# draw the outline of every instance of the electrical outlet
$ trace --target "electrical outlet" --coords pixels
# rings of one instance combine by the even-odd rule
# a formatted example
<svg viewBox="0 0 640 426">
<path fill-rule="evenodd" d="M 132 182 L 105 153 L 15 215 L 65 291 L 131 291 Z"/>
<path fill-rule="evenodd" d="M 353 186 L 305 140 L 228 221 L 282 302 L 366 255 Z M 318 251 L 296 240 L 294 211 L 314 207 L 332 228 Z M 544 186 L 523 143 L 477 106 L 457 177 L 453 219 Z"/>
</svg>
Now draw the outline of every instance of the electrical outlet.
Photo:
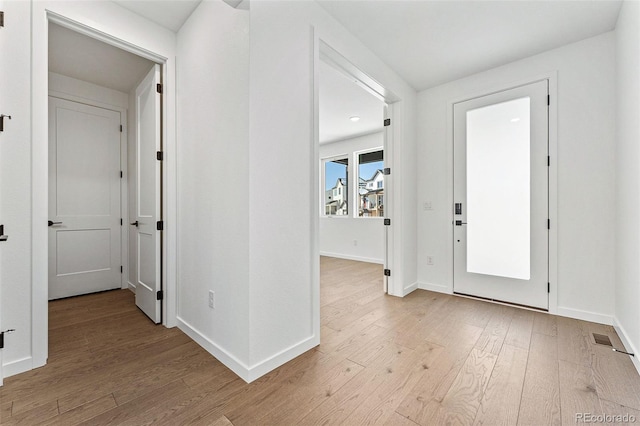
<svg viewBox="0 0 640 426">
<path fill-rule="evenodd" d="M 428 256 L 427 255 L 426 260 L 427 265 L 431 265 L 435 264 L 433 262 L 433 256 Z"/>
<path fill-rule="evenodd" d="M 427 211 L 432 210 L 433 210 L 432 203 L 431 201 L 425 201 L 423 205 L 423 210 Z"/>
<path fill-rule="evenodd" d="M 353 240 L 353 245 L 356 246 L 358 245 L 358 241 L 357 240 Z"/>
<path fill-rule="evenodd" d="M 215 292 L 211 290 L 209 292 L 208 304 L 211 309 L 215 309 Z"/>
</svg>

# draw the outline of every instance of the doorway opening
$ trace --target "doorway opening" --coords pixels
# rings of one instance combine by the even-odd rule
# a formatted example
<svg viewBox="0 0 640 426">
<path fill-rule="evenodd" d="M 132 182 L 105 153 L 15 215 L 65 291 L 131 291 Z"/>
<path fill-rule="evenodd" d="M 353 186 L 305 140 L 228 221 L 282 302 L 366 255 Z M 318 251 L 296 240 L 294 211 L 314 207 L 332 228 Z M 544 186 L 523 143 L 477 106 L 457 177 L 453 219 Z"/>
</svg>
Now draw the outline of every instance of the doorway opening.
<svg viewBox="0 0 640 426">
<path fill-rule="evenodd" d="M 316 68 L 318 101 L 317 120 L 316 173 L 314 177 L 318 192 L 318 230 L 321 324 L 328 333 L 345 326 L 344 321 L 360 312 L 375 310 L 386 293 L 391 293 L 392 228 L 390 216 L 393 198 L 391 174 L 392 154 L 392 103 L 399 100 L 324 42 L 319 41 L 319 60 Z"/>
<path fill-rule="evenodd" d="M 119 289 L 135 292 L 135 305 L 154 323 L 162 323 L 163 284 L 162 279 L 162 191 L 162 84 L 160 64 L 65 26 L 63 22 L 49 22 L 48 31 L 49 126 L 48 225 L 48 300 L 53 300 Z M 83 309 L 90 309 L 91 304 L 75 303 Z"/>
</svg>

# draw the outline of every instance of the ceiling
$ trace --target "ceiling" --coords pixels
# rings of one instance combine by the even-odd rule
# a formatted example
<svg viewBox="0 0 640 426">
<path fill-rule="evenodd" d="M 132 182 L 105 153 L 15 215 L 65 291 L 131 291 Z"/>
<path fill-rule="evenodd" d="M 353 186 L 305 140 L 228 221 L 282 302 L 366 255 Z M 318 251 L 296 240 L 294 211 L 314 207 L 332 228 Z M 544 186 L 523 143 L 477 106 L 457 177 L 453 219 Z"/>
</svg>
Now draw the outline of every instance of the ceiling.
<svg viewBox="0 0 640 426">
<path fill-rule="evenodd" d="M 606 32 L 614 29 L 621 4 L 621 0 L 561 1 L 480 1 L 409 1 L 405 0 L 385 1 L 340 1 L 320 0 L 319 4 L 387 64 L 418 91 L 480 72 L 561 46 Z"/>
<path fill-rule="evenodd" d="M 153 62 L 105 43 L 55 24 L 49 24 L 49 71 L 127 93 L 137 85 L 146 74 L 153 64 Z"/>
<path fill-rule="evenodd" d="M 505 1 L 467 0 L 317 0 L 321 6 L 418 91 L 480 72 L 614 29 L 622 0 L 573 0 L 569 1 L 509 0 Z M 320 75 L 320 142 L 324 143 L 380 130 L 382 118 L 381 102 L 328 65 L 322 65 Z M 80 40 L 63 31 L 57 30 L 53 40 L 61 46 L 75 46 L 71 49 L 53 46 L 51 68 L 56 72 L 89 81 L 119 90 L 132 83 L 122 76 L 132 76 L 145 66 L 139 62 L 145 60 L 106 45 L 98 48 L 93 40 Z M 176 33 L 202 0 L 112 0 L 117 4 Z M 223 0 L 231 6 L 246 9 L 250 0 Z M 362 117 L 356 124 L 348 120 L 353 114 Z M 104 53 L 107 60 L 96 60 Z"/>
<path fill-rule="evenodd" d="M 111 0 L 119 5 L 164 27 L 176 33 L 202 0 Z"/>
<path fill-rule="evenodd" d="M 321 61 L 319 77 L 319 140 L 321 144 L 376 132 L 383 130 L 383 123 L 384 103 L 341 73 L 325 63 Z M 361 118 L 355 123 L 349 119 L 354 116 Z"/>
</svg>

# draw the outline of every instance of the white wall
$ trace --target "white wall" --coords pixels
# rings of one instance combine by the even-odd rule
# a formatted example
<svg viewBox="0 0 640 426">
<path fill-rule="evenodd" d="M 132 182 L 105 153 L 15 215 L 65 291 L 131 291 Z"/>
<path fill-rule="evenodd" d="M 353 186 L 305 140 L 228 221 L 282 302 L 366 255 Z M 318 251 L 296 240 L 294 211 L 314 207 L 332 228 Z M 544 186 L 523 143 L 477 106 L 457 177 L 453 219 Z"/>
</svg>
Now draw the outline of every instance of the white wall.
<svg viewBox="0 0 640 426">
<path fill-rule="evenodd" d="M 617 139 L 616 160 L 616 206 L 617 210 L 616 249 L 616 277 L 615 308 L 616 322 L 621 335 L 625 336 L 628 350 L 637 354 L 640 349 L 640 224 L 638 220 L 640 207 L 640 3 L 633 1 L 625 1 L 622 6 L 616 28 L 616 59 L 617 71 L 616 78 L 617 108 L 616 135 Z M 640 372 L 640 364 L 636 355 L 633 359 Z"/>
<path fill-rule="evenodd" d="M 418 99 L 418 132 L 419 136 L 418 159 L 418 275 L 421 287 L 450 292 L 452 288 L 452 147 L 447 128 L 447 103 L 491 92 L 528 79 L 557 71 L 557 107 L 557 158 L 550 159 L 558 166 L 558 219 L 552 226 L 558 226 L 558 283 L 551 295 L 557 297 L 558 314 L 611 323 L 614 310 L 614 249 L 615 217 L 614 203 L 615 165 L 614 154 L 615 112 L 615 33 L 607 33 L 421 92 Z M 434 256 L 434 265 L 427 267 L 425 257 Z M 423 210 L 424 202 L 431 202 L 434 210 Z"/>
<path fill-rule="evenodd" d="M 391 214 L 397 221 L 394 255 L 398 258 L 394 274 L 398 294 L 415 281 L 415 259 L 411 250 L 415 245 L 415 189 L 412 178 L 414 170 L 414 108 L 415 92 L 389 68 L 314 2 L 255 2 L 251 4 L 250 77 L 250 249 L 251 375 L 256 377 L 290 359 L 318 343 L 318 244 L 315 236 L 318 229 L 318 207 L 316 154 L 314 144 L 314 36 L 319 37 L 364 71 L 401 98 L 394 121 L 394 135 L 398 136 L 391 159 L 395 171 L 394 182 L 399 189 L 396 205 Z M 279 188 L 284 182 L 296 190 L 296 196 L 279 198 L 277 208 L 265 208 L 274 204 L 274 188 Z"/>
<path fill-rule="evenodd" d="M 178 229 L 178 315 L 179 327 L 242 377 L 247 379 L 246 372 L 249 361 L 249 182 L 249 12 L 232 8 L 220 1 L 203 1 L 180 30 L 177 37 L 178 89 Z M 209 290 L 215 291 L 215 310 L 208 307 Z M 277 200 L 272 200 L 262 210 L 277 209 Z M 271 195 L 276 191 L 265 188 Z"/>
<path fill-rule="evenodd" d="M 349 216 L 326 216 L 320 217 L 320 254 L 322 255 L 375 263 L 384 263 L 384 231 L 382 218 L 353 218 L 353 209 L 358 207 L 353 202 L 354 196 L 351 196 L 349 203 Z M 384 144 L 384 134 L 381 132 L 330 143 L 321 144 L 319 150 L 320 159 L 345 154 L 349 154 L 349 184 L 351 188 L 350 194 L 354 194 L 353 182 L 357 177 L 357 167 L 353 153 L 374 148 L 382 148 Z M 321 196 L 324 196 L 324 183 L 321 181 Z M 356 240 L 358 245 L 353 245 Z M 371 176 L 364 176 L 368 179 Z"/>
</svg>

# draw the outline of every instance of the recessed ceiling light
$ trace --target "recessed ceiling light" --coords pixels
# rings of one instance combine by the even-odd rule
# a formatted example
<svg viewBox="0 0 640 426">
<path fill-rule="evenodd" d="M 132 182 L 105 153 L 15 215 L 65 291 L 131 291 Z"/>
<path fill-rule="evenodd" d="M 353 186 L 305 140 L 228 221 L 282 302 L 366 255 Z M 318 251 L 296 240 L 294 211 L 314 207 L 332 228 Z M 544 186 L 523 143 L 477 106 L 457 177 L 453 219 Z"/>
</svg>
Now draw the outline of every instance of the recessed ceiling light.
<svg viewBox="0 0 640 426">
<path fill-rule="evenodd" d="M 353 116 L 349 118 L 352 122 L 356 122 L 360 120 L 360 117 L 358 116 Z"/>
<path fill-rule="evenodd" d="M 512 118 L 510 121 L 513 123 L 520 121 L 520 118 L 515 117 L 517 118 Z"/>
</svg>

